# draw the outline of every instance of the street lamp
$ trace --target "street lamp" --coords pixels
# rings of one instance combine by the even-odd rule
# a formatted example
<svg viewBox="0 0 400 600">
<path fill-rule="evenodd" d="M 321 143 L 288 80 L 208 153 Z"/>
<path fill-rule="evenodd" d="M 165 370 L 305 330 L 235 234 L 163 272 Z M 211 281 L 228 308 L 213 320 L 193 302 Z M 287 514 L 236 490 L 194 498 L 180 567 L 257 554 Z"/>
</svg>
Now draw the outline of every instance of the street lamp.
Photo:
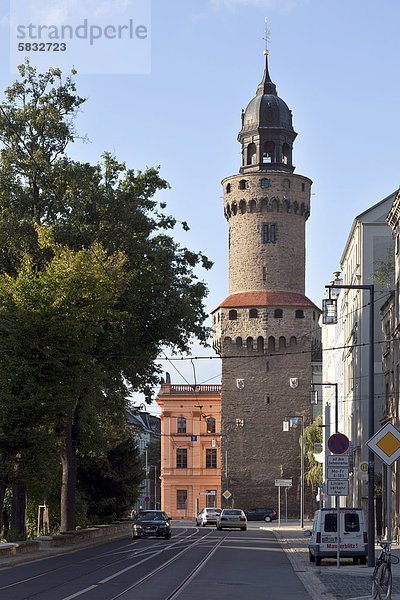
<svg viewBox="0 0 400 600">
<path fill-rule="evenodd" d="M 285 417 L 283 428 L 284 432 L 289 430 L 289 420 L 301 419 L 301 482 L 300 505 L 300 520 L 301 528 L 305 527 L 304 526 L 304 418 L 302 414 L 298 416 L 289 416 Z M 285 427 L 285 422 L 287 422 L 287 427 Z"/>
<path fill-rule="evenodd" d="M 323 324 L 337 324 L 337 299 L 331 297 L 331 290 L 344 289 L 353 289 L 369 291 L 370 297 L 369 341 L 369 393 L 368 416 L 368 439 L 374 436 L 374 285 L 348 285 L 336 283 L 332 285 L 326 285 L 325 288 L 329 290 L 329 298 L 323 300 Z M 368 487 L 368 566 L 374 566 L 375 562 L 375 529 L 374 506 L 374 454 L 370 448 L 368 451 L 369 474 Z"/>
</svg>

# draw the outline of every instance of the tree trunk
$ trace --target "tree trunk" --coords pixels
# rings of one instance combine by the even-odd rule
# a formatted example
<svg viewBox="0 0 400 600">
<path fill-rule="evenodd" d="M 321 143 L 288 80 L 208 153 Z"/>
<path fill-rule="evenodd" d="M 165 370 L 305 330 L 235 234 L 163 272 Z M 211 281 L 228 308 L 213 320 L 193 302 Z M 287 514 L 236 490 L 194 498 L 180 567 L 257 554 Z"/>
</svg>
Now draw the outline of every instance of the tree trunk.
<svg viewBox="0 0 400 600">
<path fill-rule="evenodd" d="M 76 494 L 77 472 L 77 467 L 76 448 L 79 442 L 80 432 L 80 421 L 78 417 L 73 420 L 73 413 L 72 406 L 65 418 L 62 430 L 62 444 L 60 452 L 62 467 L 61 509 L 61 532 L 74 531 L 76 526 L 75 514 L 76 510 Z"/>
<path fill-rule="evenodd" d="M 0 537 L 1 535 L 2 530 L 3 532 L 3 517 L 4 501 L 6 489 L 6 485 L 0 481 Z"/>
<path fill-rule="evenodd" d="M 12 508 L 11 513 L 11 528 L 16 535 L 17 533 L 18 539 L 25 540 L 26 538 L 26 486 L 17 484 L 13 486 Z"/>
</svg>

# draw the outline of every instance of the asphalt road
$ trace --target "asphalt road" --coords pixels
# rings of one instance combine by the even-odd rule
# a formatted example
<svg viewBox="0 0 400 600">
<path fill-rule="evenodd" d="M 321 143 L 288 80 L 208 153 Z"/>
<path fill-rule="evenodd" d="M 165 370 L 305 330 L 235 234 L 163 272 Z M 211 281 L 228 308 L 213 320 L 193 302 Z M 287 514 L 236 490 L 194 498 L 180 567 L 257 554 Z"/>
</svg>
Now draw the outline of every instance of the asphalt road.
<svg viewBox="0 0 400 600">
<path fill-rule="evenodd" d="M 218 531 L 214 528 L 197 528 L 173 524 L 171 540 L 157 539 L 133 540 L 126 538 L 116 541 L 6 568 L 0 569 L 0 597 L 5 600 L 71 600 L 76 597 L 82 600 L 157 600 L 235 600 L 262 600 L 278 598 L 285 600 L 307 600 L 311 599 L 272 532 L 259 529 L 259 523 L 250 523 L 248 531 L 232 530 Z"/>
</svg>

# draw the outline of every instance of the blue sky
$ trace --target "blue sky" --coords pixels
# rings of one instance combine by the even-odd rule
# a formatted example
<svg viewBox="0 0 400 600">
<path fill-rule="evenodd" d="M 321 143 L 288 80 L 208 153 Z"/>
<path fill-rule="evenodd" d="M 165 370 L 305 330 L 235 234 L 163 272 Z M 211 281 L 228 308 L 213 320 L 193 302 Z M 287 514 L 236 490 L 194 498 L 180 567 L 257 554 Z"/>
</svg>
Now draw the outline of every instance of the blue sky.
<svg viewBox="0 0 400 600">
<path fill-rule="evenodd" d="M 135 170 L 161 164 L 161 174 L 171 183 L 171 190 L 161 193 L 171 214 L 189 223 L 191 229 L 187 234 L 178 228 L 175 235 L 181 243 L 205 253 L 214 263 L 213 271 L 200 273 L 210 288 L 206 306 L 211 311 L 228 295 L 227 224 L 224 220 L 221 179 L 238 171 L 240 164 L 240 146 L 236 139 L 240 126 L 240 113 L 254 95 L 263 71 L 263 40 L 264 18 L 268 16 L 270 72 L 279 94 L 291 108 L 297 133 L 293 155 L 297 172 L 313 179 L 311 214 L 307 227 L 307 295 L 319 306 L 325 289 L 338 265 L 354 217 L 391 193 L 400 186 L 399 58 L 398 27 L 400 20 L 400 3 L 395 0 L 338 0 L 334 2 L 327 0 L 153 0 L 151 4 L 151 68 L 149 74 L 79 74 L 79 55 L 76 60 L 78 90 L 87 100 L 77 122 L 78 133 L 89 136 L 90 143 L 75 142 L 69 153 L 76 159 L 97 161 L 104 150 L 109 150 Z M 1 0 L 0 87 L 3 91 L 15 78 L 9 67 L 8 2 Z M 219 383 L 220 364 L 218 360 L 196 361 L 197 382 Z M 178 363 L 179 375 L 170 364 L 166 367 L 175 383 L 194 381 L 191 363 Z M 130 0 L 96 2 L 111 19 L 121 11 L 130 12 Z M 212 355 L 212 350 L 195 347 L 192 353 Z M 99 65 L 106 60 L 104 45 L 99 48 Z M 89 18 L 91 0 L 86 1 Z"/>
</svg>

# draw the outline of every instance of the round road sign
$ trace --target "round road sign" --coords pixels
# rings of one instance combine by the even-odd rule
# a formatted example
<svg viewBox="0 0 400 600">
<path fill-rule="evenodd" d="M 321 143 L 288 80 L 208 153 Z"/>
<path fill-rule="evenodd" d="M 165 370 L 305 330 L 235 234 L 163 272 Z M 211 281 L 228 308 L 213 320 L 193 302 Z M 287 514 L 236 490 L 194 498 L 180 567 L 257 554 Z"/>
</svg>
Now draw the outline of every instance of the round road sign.
<svg viewBox="0 0 400 600">
<path fill-rule="evenodd" d="M 335 433 L 329 437 L 328 442 L 328 447 L 330 451 L 334 454 L 341 454 L 347 451 L 349 444 L 349 440 L 345 434 L 339 433 Z"/>
<path fill-rule="evenodd" d="M 150 497 L 146 496 L 144 499 L 144 501 L 147 502 L 145 503 L 150 502 Z"/>
</svg>

